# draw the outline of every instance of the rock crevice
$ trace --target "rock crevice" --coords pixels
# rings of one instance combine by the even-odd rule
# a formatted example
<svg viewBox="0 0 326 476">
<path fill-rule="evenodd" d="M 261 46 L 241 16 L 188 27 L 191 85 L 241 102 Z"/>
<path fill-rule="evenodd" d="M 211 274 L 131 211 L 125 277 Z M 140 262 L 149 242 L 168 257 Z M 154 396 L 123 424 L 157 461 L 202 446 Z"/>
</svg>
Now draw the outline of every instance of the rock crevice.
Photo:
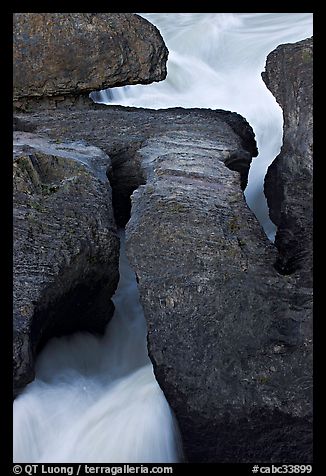
<svg viewBox="0 0 326 476">
<path fill-rule="evenodd" d="M 104 172 L 111 160 L 100 149 L 80 142 L 52 141 L 32 133 L 14 132 L 14 139 L 14 309 L 14 396 L 34 377 L 34 357 L 49 338 L 79 330 L 102 332 L 113 313 L 113 305 L 110 299 L 118 283 L 118 265 L 119 245 L 111 202 L 111 191 Z"/>
<path fill-rule="evenodd" d="M 111 153 L 112 166 L 107 170 L 107 174 L 112 190 L 112 203 L 117 226 L 122 228 L 126 225 L 130 218 L 131 208 L 131 195 L 139 186 L 145 183 L 145 178 L 141 166 L 139 158 L 137 156 L 137 151 L 141 146 L 141 142 L 136 142 L 129 144 L 113 154 Z"/>
<path fill-rule="evenodd" d="M 131 218 L 126 229 L 128 255 L 138 278 L 141 298 L 148 327 L 148 348 L 157 379 L 178 419 L 188 461 L 223 462 L 276 461 L 280 455 L 307 463 L 311 449 L 311 392 L 312 364 L 311 289 L 298 286 L 297 277 L 281 277 L 272 266 L 276 258 L 276 249 L 269 241 L 244 200 L 238 172 L 232 169 L 232 161 L 253 156 L 251 147 L 244 148 L 243 138 L 236 133 L 237 114 L 232 128 L 225 118 L 233 114 L 206 110 L 186 110 L 179 108 L 158 111 L 116 107 L 105 108 L 94 105 L 87 111 L 37 111 L 16 116 L 21 123 L 54 142 L 62 138 L 94 144 L 112 158 L 112 170 L 108 173 L 114 188 L 126 197 L 133 189 Z M 121 214 L 125 222 L 130 215 L 126 206 Z M 290 449 L 284 450 L 289 440 L 293 442 Z"/>
<path fill-rule="evenodd" d="M 312 379 L 311 340 L 311 290 L 298 288 L 296 280 L 280 278 L 271 265 L 276 254 L 244 201 L 236 174 L 227 168 L 227 160 L 239 151 L 239 138 L 229 130 L 222 118 L 215 131 L 215 145 L 192 130 L 169 133 L 148 139 L 138 152 L 147 182 L 132 194 L 132 213 L 126 229 L 128 256 L 137 274 L 142 302 L 148 326 L 148 348 L 157 379 L 178 418 L 188 462 L 262 462 L 293 458 L 302 461 L 311 461 L 311 403 Z"/>
<path fill-rule="evenodd" d="M 160 110 L 96 106 L 80 98 L 79 108 L 65 107 L 75 96 L 108 85 L 101 69 L 84 84 L 90 64 L 96 71 L 101 55 L 83 63 L 90 31 L 100 52 L 108 40 L 112 41 L 112 64 L 110 86 L 163 79 L 167 51 L 153 28 L 150 41 L 142 31 L 146 21 L 127 14 L 68 14 L 63 26 L 68 34 L 77 32 L 78 41 L 72 48 L 62 49 L 52 59 L 47 56 L 62 30 L 49 14 L 34 14 L 29 18 L 16 14 L 15 100 L 22 103 L 27 98 L 56 96 L 59 107 L 45 110 L 31 102 L 29 112 L 15 115 L 15 140 L 14 173 L 15 232 L 14 253 L 14 342 L 15 388 L 17 392 L 33 378 L 33 359 L 36 351 L 50 335 L 83 328 L 100 331 L 113 312 L 109 301 L 118 280 L 118 241 L 115 222 L 126 227 L 127 254 L 136 273 L 148 329 L 148 348 L 157 379 L 177 417 L 181 431 L 187 460 L 193 462 L 310 463 L 312 456 L 312 294 L 309 265 L 306 272 L 281 276 L 272 265 L 278 254 L 246 204 L 243 195 L 251 160 L 257 153 L 253 130 L 244 118 L 228 111 L 173 108 Z M 298 269 L 298 257 L 308 250 L 309 236 L 298 224 L 309 208 L 301 208 L 299 214 L 290 211 L 301 190 L 291 182 L 292 193 L 288 193 L 283 183 L 272 208 L 279 226 L 277 241 L 280 259 Z M 294 107 L 295 114 L 289 114 L 289 135 L 285 135 L 283 151 L 297 150 L 294 142 L 304 109 Z M 49 35 L 50 47 L 33 65 L 25 65 L 24 53 L 33 58 L 33 44 L 38 45 L 42 35 Z M 76 46 L 79 52 L 77 73 L 66 83 L 65 63 Z M 283 240 L 287 236 L 302 236 L 305 245 L 299 249 L 291 239 Z M 296 157 L 305 157 L 306 139 L 301 140 Z M 125 71 L 124 54 L 129 58 L 131 45 L 136 53 Z M 34 75 L 43 60 L 46 77 Z M 301 163 L 290 158 L 286 163 L 297 171 Z M 291 55 L 280 62 L 281 79 Z M 123 30 L 133 17 L 135 29 Z M 311 58 L 299 48 L 302 62 Z M 304 80 L 298 90 L 305 97 Z M 18 82 L 24 75 L 28 88 Z M 36 82 L 28 78 L 32 70 Z M 115 220 L 113 215 L 112 194 L 115 207 Z M 52 72 L 59 82 L 54 85 Z M 57 75 L 57 65 L 64 74 Z M 29 41 L 23 40 L 27 30 Z"/>
</svg>

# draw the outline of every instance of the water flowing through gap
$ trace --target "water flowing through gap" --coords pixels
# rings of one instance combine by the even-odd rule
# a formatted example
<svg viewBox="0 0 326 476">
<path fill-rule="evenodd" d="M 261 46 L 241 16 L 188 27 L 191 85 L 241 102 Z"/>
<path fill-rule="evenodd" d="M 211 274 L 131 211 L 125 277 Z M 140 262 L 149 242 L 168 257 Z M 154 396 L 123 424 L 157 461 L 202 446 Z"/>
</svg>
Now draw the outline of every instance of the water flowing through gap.
<svg viewBox="0 0 326 476">
<path fill-rule="evenodd" d="M 181 441 L 175 419 L 154 375 L 152 365 L 147 353 L 146 324 L 139 297 L 135 274 L 130 267 L 126 256 L 124 232 L 120 230 L 120 281 L 114 297 L 115 312 L 103 338 L 84 333 L 77 333 L 71 336 L 51 339 L 37 360 L 35 379 L 14 402 L 14 463 L 26 462 L 33 463 L 48 462 L 69 463 L 73 462 L 84 463 L 90 462 L 107 463 L 167 463 L 178 462 L 182 457 Z"/>
<path fill-rule="evenodd" d="M 140 304 L 135 276 L 128 264 L 124 251 L 124 239 L 121 235 L 120 284 L 114 299 L 116 310 L 103 339 L 84 333 L 50 340 L 39 356 L 36 367 L 36 378 L 14 402 L 14 462 L 21 462 L 86 462 L 167 463 L 180 461 L 181 445 L 176 424 L 165 398 L 154 377 L 152 366 L 147 354 L 146 325 Z M 282 142 L 282 113 L 274 98 L 265 86 L 261 78 L 267 54 L 279 44 L 298 41 L 312 35 L 312 14 L 306 13 L 251 14 L 193 13 L 165 14 L 142 14 L 158 27 L 169 49 L 168 76 L 165 81 L 144 86 L 128 86 L 92 95 L 97 102 L 158 109 L 178 106 L 233 110 L 244 116 L 254 129 L 260 153 L 252 162 L 246 194 L 247 202 L 256 214 L 270 239 L 274 236 L 275 228 L 269 219 L 262 183 L 267 167 L 278 153 Z"/>
<path fill-rule="evenodd" d="M 268 167 L 278 154 L 282 145 L 283 127 L 282 112 L 275 99 L 263 82 L 261 75 L 264 68 L 267 55 L 280 44 L 298 41 L 313 35 L 312 13 L 141 13 L 141 15 L 155 25 L 160 31 L 169 50 L 168 73 L 166 80 L 148 85 L 127 86 L 104 91 L 91 95 L 96 102 L 157 109 L 173 107 L 222 109 L 234 111 L 245 117 L 255 132 L 259 153 L 258 157 L 253 159 L 245 192 L 246 201 L 257 217 L 269 238 L 274 239 L 276 228 L 269 218 L 267 205 L 263 189 L 263 181 Z"/>
</svg>

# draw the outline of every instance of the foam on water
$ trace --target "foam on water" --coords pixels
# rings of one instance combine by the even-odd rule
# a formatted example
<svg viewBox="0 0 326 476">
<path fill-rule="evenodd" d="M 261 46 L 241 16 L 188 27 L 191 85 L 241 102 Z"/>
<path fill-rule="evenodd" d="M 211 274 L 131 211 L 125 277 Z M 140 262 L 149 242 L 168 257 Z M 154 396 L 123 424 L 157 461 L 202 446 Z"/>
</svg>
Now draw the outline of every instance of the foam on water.
<svg viewBox="0 0 326 476">
<path fill-rule="evenodd" d="M 140 14 L 158 27 L 169 50 L 168 73 L 166 80 L 148 85 L 127 86 L 103 91 L 95 97 L 98 102 L 156 109 L 180 106 L 187 108 L 196 107 L 231 110 L 243 115 L 254 129 L 260 155 L 253 160 L 245 193 L 247 203 L 257 216 L 269 238 L 274 239 L 275 227 L 269 218 L 267 205 L 263 190 L 263 182 L 268 166 L 278 154 L 282 143 L 283 123 L 282 112 L 275 99 L 263 82 L 261 76 L 268 53 L 282 43 L 295 42 L 311 36 L 313 32 L 312 13 L 167 13 Z"/>
<path fill-rule="evenodd" d="M 174 417 L 154 376 L 152 366 L 147 354 L 146 327 L 135 278 L 126 258 L 122 236 L 119 287 L 114 297 L 116 312 L 103 338 L 81 333 L 51 340 L 39 356 L 36 367 L 36 378 L 14 402 L 14 462 L 52 462 L 135 463 L 139 462 L 168 463 L 180 461 L 182 454 L 179 432 Z M 169 49 L 168 74 L 166 81 L 145 86 L 139 85 L 112 89 L 109 94 L 104 91 L 97 95 L 101 102 L 139 107 L 162 108 L 179 106 L 227 109 L 241 113 L 254 128 L 260 154 L 252 163 L 246 195 L 247 201 L 263 225 L 268 236 L 272 239 L 276 230 L 268 218 L 262 183 L 268 165 L 279 152 L 282 140 L 282 112 L 261 78 L 267 54 L 280 43 L 297 41 L 312 35 L 312 13 L 241 13 L 237 14 L 219 13 L 183 13 L 175 14 L 153 13 L 141 14 L 159 28 Z"/>
</svg>

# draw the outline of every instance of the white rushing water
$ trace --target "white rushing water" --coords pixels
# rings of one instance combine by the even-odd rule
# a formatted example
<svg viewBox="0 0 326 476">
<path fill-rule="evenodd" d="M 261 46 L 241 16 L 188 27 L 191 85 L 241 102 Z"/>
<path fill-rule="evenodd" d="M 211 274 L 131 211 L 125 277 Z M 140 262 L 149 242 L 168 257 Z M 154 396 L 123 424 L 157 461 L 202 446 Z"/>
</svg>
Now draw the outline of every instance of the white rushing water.
<svg viewBox="0 0 326 476">
<path fill-rule="evenodd" d="M 51 340 L 37 359 L 35 379 L 14 402 L 14 462 L 20 462 L 98 462 L 167 463 L 180 461 L 182 452 L 177 426 L 163 394 L 154 377 L 152 366 L 147 355 L 146 326 L 139 299 L 135 277 L 127 262 L 122 241 L 120 267 L 121 277 L 118 290 L 114 297 L 116 311 L 104 337 L 100 338 L 84 333 Z M 177 106 L 232 110 L 243 115 L 254 128 L 260 154 L 252 163 L 246 195 L 248 203 L 263 224 L 267 234 L 273 238 L 274 228 L 268 219 L 266 205 L 262 190 L 262 182 L 268 165 L 278 153 L 282 142 L 282 113 L 275 100 L 264 84 L 260 75 L 263 70 L 267 54 L 280 43 L 297 41 L 312 35 L 312 13 L 281 13 L 277 14 L 247 13 L 234 14 L 220 13 L 141 14 L 159 28 L 169 49 L 168 76 L 165 81 L 145 86 L 128 86 L 101 93 L 102 102 L 157 109 Z"/>
<path fill-rule="evenodd" d="M 110 89 L 108 93 L 104 91 L 95 98 L 98 102 L 156 109 L 180 106 L 190 108 L 194 107 L 231 110 L 243 115 L 254 129 L 260 155 L 253 159 L 249 175 L 248 185 L 245 194 L 247 202 L 261 223 L 270 239 L 274 239 L 275 227 L 268 217 L 268 211 L 263 189 L 263 180 L 268 166 L 278 154 L 282 143 L 283 113 L 261 78 L 268 53 L 281 43 L 294 42 L 311 36 L 313 32 L 312 17 L 311 13 L 155 13 L 141 13 L 142 16 L 158 27 L 169 50 L 168 73 L 166 80 L 149 85 L 137 85 Z"/>
<path fill-rule="evenodd" d="M 71 462 L 126 463 L 170 463 L 179 461 L 182 453 L 177 425 L 164 395 L 154 377 L 152 365 L 147 354 L 146 325 L 139 297 L 135 276 L 127 260 L 124 248 L 124 238 L 121 234 L 120 279 L 118 288 L 113 299 L 116 309 L 104 337 L 100 338 L 84 333 L 51 340 L 38 358 L 36 369 L 36 378 L 14 402 L 14 463 L 52 462 L 65 463 Z"/>
</svg>

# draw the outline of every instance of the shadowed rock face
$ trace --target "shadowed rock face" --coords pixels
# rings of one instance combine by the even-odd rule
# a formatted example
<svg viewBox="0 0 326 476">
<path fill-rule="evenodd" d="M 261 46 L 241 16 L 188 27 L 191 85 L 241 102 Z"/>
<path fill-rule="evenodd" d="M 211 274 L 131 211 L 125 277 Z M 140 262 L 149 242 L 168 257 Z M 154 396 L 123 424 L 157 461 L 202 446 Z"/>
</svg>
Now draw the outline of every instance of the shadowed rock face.
<svg viewBox="0 0 326 476">
<path fill-rule="evenodd" d="M 83 143 L 51 141 L 31 133 L 15 132 L 14 141 L 13 185 L 14 189 L 14 349 L 14 397 L 29 382 L 34 379 L 34 357 L 37 351 L 50 337 L 80 330 L 103 332 L 106 324 L 112 315 L 114 307 L 110 299 L 117 285 L 118 273 L 119 241 L 117 237 L 111 201 L 111 192 L 105 173 L 111 161 L 100 149 Z"/>
<path fill-rule="evenodd" d="M 276 262 L 276 269 L 283 274 L 298 273 L 305 284 L 312 286 L 312 240 L 313 218 L 313 154 L 312 150 L 313 138 L 313 39 L 309 38 L 294 44 L 283 44 L 267 56 L 266 70 L 262 75 L 264 81 L 273 94 L 283 110 L 284 124 L 283 146 L 280 153 L 269 168 L 265 180 L 265 192 L 270 210 L 270 218 L 278 226 L 275 242 L 279 252 Z"/>
<path fill-rule="evenodd" d="M 87 94 L 91 91 L 130 84 L 145 84 L 164 79 L 166 74 L 167 49 L 157 28 L 137 15 L 129 13 L 15 13 L 14 18 L 14 52 L 13 61 L 14 99 L 18 105 L 26 98 L 55 96 L 59 101 L 61 97 Z"/>
<path fill-rule="evenodd" d="M 112 171 L 108 173 L 115 188 L 133 190 L 131 216 L 126 231 L 128 256 L 137 274 L 142 302 L 148 326 L 148 346 L 157 379 L 176 415 L 181 429 L 187 460 L 195 462 L 311 462 L 312 406 L 311 289 L 301 286 L 297 276 L 281 276 L 273 266 L 277 253 L 246 204 L 241 190 L 239 172 L 243 174 L 256 150 L 252 129 L 241 116 L 224 111 L 174 109 L 157 111 L 95 105 L 91 108 L 78 111 L 57 110 L 16 115 L 16 124 L 57 141 L 61 138 L 90 141 L 112 157 Z M 127 205 L 120 214 L 125 221 L 129 218 Z"/>
<path fill-rule="evenodd" d="M 215 111 L 200 109 L 173 108 L 166 110 L 156 110 L 133 108 L 127 108 L 119 106 L 110 107 L 93 104 L 89 106 L 80 103 L 80 109 L 68 110 L 62 106 L 48 111 L 39 110 L 26 114 L 15 114 L 14 119 L 14 127 L 19 130 L 28 131 L 37 131 L 43 134 L 49 134 L 55 139 L 60 140 L 63 136 L 72 140 L 84 140 L 99 147 L 109 155 L 112 161 L 113 168 L 107 172 L 113 191 L 113 199 L 117 223 L 123 227 L 130 218 L 130 195 L 139 185 L 144 183 L 143 172 L 140 167 L 136 152 L 141 146 L 142 142 L 153 135 L 177 132 L 194 127 L 193 121 L 197 121 L 198 135 L 213 137 L 216 132 L 216 121 L 226 123 L 231 133 L 235 131 L 239 139 L 238 148 L 224 157 L 225 162 L 230 169 L 239 171 L 240 175 L 240 182 L 243 189 L 246 183 L 251 161 L 258 153 L 251 126 L 238 114 L 220 110 Z"/>
</svg>

